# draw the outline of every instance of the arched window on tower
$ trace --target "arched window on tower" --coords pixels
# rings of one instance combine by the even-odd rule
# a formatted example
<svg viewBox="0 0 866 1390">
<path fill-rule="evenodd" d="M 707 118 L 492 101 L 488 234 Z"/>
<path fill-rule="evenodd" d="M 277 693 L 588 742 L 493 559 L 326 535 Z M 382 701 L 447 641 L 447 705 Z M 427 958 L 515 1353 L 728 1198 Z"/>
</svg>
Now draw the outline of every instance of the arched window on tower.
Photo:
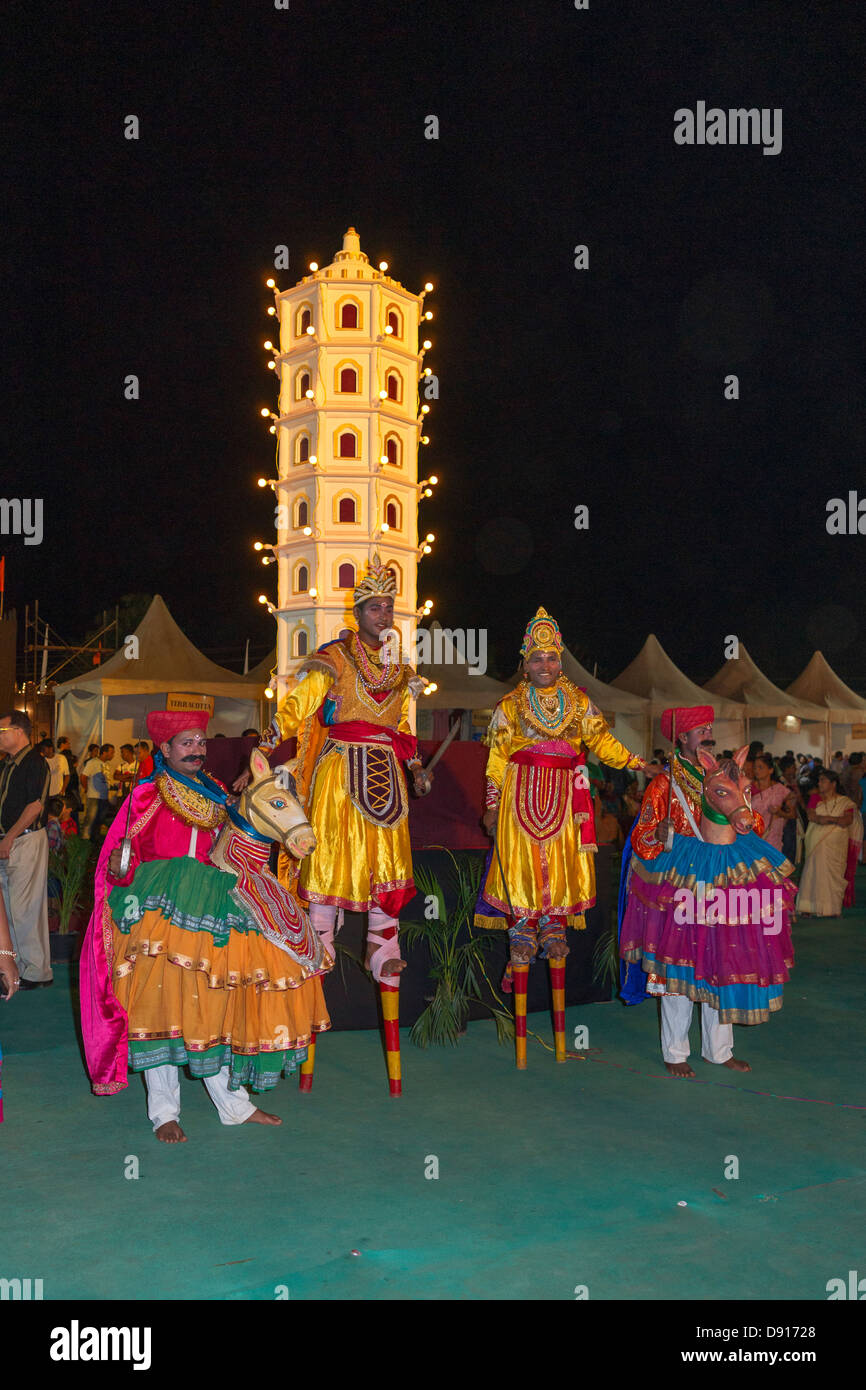
<svg viewBox="0 0 866 1390">
<path fill-rule="evenodd" d="M 339 391 L 342 393 L 358 393 L 358 380 L 356 368 L 350 367 L 345 367 L 341 369 L 339 376 Z"/>
<path fill-rule="evenodd" d="M 342 304 L 340 314 L 340 327 L 344 329 L 357 329 L 359 325 L 358 305 L 352 302 L 347 302 Z"/>
<path fill-rule="evenodd" d="M 393 337 L 402 338 L 402 319 L 398 310 L 392 306 L 387 309 L 386 324 L 391 328 Z"/>
<path fill-rule="evenodd" d="M 294 639 L 294 655 L 298 657 L 306 656 L 308 652 L 308 635 L 306 631 L 302 626 L 295 630 Z"/>
<path fill-rule="evenodd" d="M 309 461 L 310 453 L 310 442 L 309 435 L 305 433 L 301 433 L 297 438 L 296 451 L 296 462 L 301 463 Z"/>
<path fill-rule="evenodd" d="M 397 467 L 401 466 L 401 445 L 398 436 L 391 434 L 386 437 L 385 444 L 385 454 L 390 465 Z"/>
<path fill-rule="evenodd" d="M 302 369 L 298 374 L 296 378 L 296 390 L 295 395 L 297 400 L 302 400 L 306 397 L 306 392 L 311 389 L 311 378 L 308 369 Z"/>
<path fill-rule="evenodd" d="M 388 567 L 394 575 L 397 593 L 398 596 L 402 595 L 402 571 L 399 565 L 395 562 L 389 560 Z"/>
<path fill-rule="evenodd" d="M 309 571 L 307 565 L 301 563 L 298 567 L 295 573 L 295 593 L 306 593 L 309 589 Z"/>
<path fill-rule="evenodd" d="M 351 497 L 343 497 L 339 499 L 338 514 L 338 522 L 346 524 L 355 524 L 356 520 L 356 507 L 355 500 Z"/>
<path fill-rule="evenodd" d="M 338 588 L 354 589 L 356 583 L 355 572 L 355 568 L 353 564 L 347 562 L 340 564 L 338 571 Z"/>
<path fill-rule="evenodd" d="M 394 371 L 388 371 L 386 378 L 386 385 L 387 395 L 390 400 L 399 402 L 402 398 L 401 383 L 399 375 Z"/>
<path fill-rule="evenodd" d="M 400 530 L 400 511 L 399 504 L 396 499 L 391 498 L 386 501 L 384 512 L 384 519 L 389 528 L 393 530 Z"/>
<path fill-rule="evenodd" d="M 357 446 L 357 440 L 354 433 L 347 431 L 340 434 L 338 444 L 340 458 L 354 459 L 358 457 Z"/>
<path fill-rule="evenodd" d="M 312 326 L 312 311 L 309 306 L 305 306 L 300 309 L 297 317 L 296 326 L 296 334 L 298 337 L 305 335 L 308 327 Z"/>
<path fill-rule="evenodd" d="M 308 524 L 309 510 L 308 503 L 306 498 L 301 498 L 297 503 L 295 524 L 296 528 L 305 528 Z"/>
</svg>

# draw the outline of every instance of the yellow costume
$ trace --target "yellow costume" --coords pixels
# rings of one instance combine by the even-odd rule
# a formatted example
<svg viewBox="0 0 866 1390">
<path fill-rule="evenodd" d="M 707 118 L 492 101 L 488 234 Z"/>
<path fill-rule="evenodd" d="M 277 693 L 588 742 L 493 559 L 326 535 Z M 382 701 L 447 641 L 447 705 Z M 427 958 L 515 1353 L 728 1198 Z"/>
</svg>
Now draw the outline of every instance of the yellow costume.
<svg viewBox="0 0 866 1390">
<path fill-rule="evenodd" d="M 486 738 L 490 751 L 487 767 L 490 806 L 498 802 L 497 845 L 481 897 L 500 913 L 532 920 L 544 915 L 568 919 L 569 926 L 584 927 L 583 913 L 595 903 L 594 853 L 596 849 L 591 797 L 585 775 L 581 771 L 583 743 L 609 766 L 637 768 L 644 764 L 617 740 L 585 693 L 562 675 L 549 690 L 537 692 L 527 679 L 497 705 Z M 477 915 L 479 926 L 507 928 L 506 917 Z M 507 879 L 507 892 L 502 876 L 500 861 Z"/>
<path fill-rule="evenodd" d="M 297 781 L 299 793 L 305 800 L 318 846 L 301 867 L 299 893 L 306 901 L 361 912 L 377 906 L 394 918 L 414 895 L 406 781 L 399 762 L 415 756 L 415 743 L 408 721 L 412 668 L 383 657 L 354 634 L 320 648 L 302 667 L 300 680 L 281 702 L 263 747 L 272 746 L 297 734 L 299 766 Z"/>
</svg>

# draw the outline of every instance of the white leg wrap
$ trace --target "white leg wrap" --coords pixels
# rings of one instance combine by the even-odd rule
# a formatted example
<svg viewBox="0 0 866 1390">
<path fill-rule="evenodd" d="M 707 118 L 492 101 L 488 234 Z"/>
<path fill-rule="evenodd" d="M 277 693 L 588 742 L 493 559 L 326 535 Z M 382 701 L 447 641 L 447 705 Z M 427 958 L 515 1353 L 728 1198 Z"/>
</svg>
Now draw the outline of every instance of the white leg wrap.
<svg viewBox="0 0 866 1390">
<path fill-rule="evenodd" d="M 368 966 L 377 984 L 383 981 L 382 968 L 388 961 L 401 959 L 398 934 L 399 920 L 390 916 L 377 906 L 369 908 L 366 952 Z M 399 983 L 399 972 L 398 974 L 383 976 L 386 983 Z"/>
</svg>

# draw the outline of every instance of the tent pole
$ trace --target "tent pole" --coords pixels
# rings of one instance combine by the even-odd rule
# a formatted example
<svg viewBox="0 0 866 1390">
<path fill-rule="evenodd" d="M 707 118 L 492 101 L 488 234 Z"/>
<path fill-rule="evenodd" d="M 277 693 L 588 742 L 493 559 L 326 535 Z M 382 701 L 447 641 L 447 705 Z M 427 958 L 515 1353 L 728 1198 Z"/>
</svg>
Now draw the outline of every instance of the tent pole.
<svg viewBox="0 0 866 1390">
<path fill-rule="evenodd" d="M 100 695 L 100 746 L 105 742 L 104 733 L 107 701 L 107 697 L 104 693 Z"/>
</svg>

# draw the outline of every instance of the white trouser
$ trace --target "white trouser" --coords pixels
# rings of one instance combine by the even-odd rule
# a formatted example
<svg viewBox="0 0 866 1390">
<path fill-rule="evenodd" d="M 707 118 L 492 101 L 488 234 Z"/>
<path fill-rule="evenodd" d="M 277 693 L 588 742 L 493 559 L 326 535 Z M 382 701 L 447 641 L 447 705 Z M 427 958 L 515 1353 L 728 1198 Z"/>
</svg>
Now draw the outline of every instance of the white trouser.
<svg viewBox="0 0 866 1390">
<path fill-rule="evenodd" d="M 150 1068 L 144 1072 L 148 1096 L 148 1114 L 155 1132 L 162 1124 L 178 1120 L 180 1113 L 180 1075 L 178 1066 L 169 1064 L 160 1067 Z M 256 1109 L 243 1086 L 232 1092 L 228 1088 L 229 1067 L 225 1065 L 216 1076 L 204 1078 L 204 1083 L 217 1109 L 221 1122 L 226 1125 L 242 1124 Z"/>
<path fill-rule="evenodd" d="M 47 875 L 49 850 L 46 830 L 41 829 L 19 836 L 14 842 L 9 858 L 0 862 L 0 881 L 10 926 L 13 946 L 17 950 L 19 971 L 22 979 L 37 982 L 52 981 L 47 906 Z"/>
<path fill-rule="evenodd" d="M 690 1052 L 689 1031 L 694 1003 L 686 996 L 665 994 L 661 999 L 661 1039 L 664 1062 L 678 1063 L 687 1061 Z M 718 1064 L 726 1062 L 733 1055 L 733 1024 L 720 1024 L 717 1010 L 706 1003 L 701 1003 L 702 1055 L 707 1061 Z"/>
</svg>

